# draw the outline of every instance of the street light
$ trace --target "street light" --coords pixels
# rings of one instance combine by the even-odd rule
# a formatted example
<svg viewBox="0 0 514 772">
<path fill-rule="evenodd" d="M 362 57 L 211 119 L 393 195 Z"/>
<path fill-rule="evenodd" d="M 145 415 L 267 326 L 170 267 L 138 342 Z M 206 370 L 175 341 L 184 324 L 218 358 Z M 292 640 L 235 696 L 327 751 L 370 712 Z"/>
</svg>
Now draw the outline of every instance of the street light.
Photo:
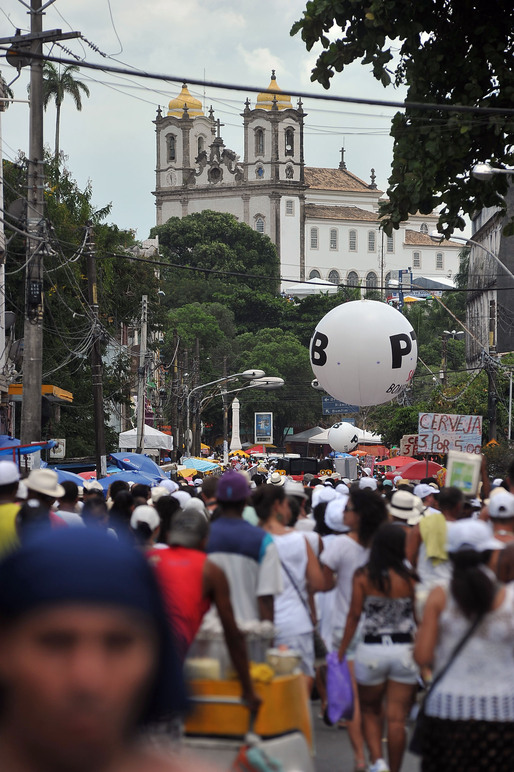
<svg viewBox="0 0 514 772">
<path fill-rule="evenodd" d="M 487 181 L 491 179 L 495 174 L 514 174 L 514 169 L 509 169 L 493 167 L 488 163 L 478 163 L 473 167 L 471 172 L 472 176 L 479 180 L 483 181 Z"/>
<path fill-rule="evenodd" d="M 264 378 L 259 378 L 251 381 L 249 385 L 232 391 L 239 392 L 255 388 L 268 391 L 277 389 L 284 386 L 284 379 L 279 377 L 269 376 Z M 232 433 L 230 445 L 230 450 L 241 450 L 239 419 L 239 401 L 236 395 L 232 402 Z M 228 463 L 228 458 L 227 435 L 224 433 L 224 464 Z M 231 393 L 227 391 L 224 396 L 224 409 L 229 406 L 226 402 L 226 394 Z M 226 423 L 224 419 L 224 432 L 225 432 Z"/>
<path fill-rule="evenodd" d="M 191 441 L 192 439 L 190 429 L 190 399 L 192 394 L 207 387 L 232 381 L 238 378 L 242 378 L 246 380 L 252 381 L 256 379 L 266 378 L 264 370 L 254 369 L 248 369 L 242 372 L 233 374 L 196 386 L 188 391 L 186 399 L 186 448 L 188 457 L 190 456 L 191 450 Z"/>
<path fill-rule="evenodd" d="M 479 242 L 467 237 L 457 236 L 452 234 L 451 239 L 454 240 L 460 241 L 467 244 L 471 244 L 480 248 L 486 252 L 514 281 L 514 275 L 500 259 L 496 254 Z M 436 243 L 440 243 L 446 239 L 444 235 L 438 232 L 432 232 L 430 235 L 430 239 Z"/>
</svg>

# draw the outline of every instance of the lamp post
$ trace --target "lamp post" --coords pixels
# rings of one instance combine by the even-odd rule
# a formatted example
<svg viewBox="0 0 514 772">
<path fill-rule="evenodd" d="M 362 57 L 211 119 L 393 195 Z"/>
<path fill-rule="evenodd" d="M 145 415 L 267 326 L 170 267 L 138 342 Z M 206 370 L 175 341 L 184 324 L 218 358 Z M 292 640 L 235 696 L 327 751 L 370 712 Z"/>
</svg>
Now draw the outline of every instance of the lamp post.
<svg viewBox="0 0 514 772">
<path fill-rule="evenodd" d="M 244 391 L 255 388 L 263 390 L 274 390 L 284 386 L 284 381 L 281 377 L 267 376 L 269 377 L 260 378 L 253 380 L 248 386 L 235 390 L 237 392 Z M 236 396 L 232 403 L 232 434 L 230 444 L 230 451 L 242 449 L 240 438 L 239 413 L 239 401 Z M 226 436 L 224 436 L 224 448 L 226 443 Z M 228 456 L 227 459 L 224 463 L 228 463 Z"/>
<path fill-rule="evenodd" d="M 481 181 L 488 181 L 496 174 L 507 174 L 514 175 L 514 169 L 509 169 L 493 167 L 487 162 L 477 163 L 473 168 L 471 172 L 472 176 Z"/>
<path fill-rule="evenodd" d="M 236 379 L 241 378 L 252 381 L 256 379 L 260 379 L 265 377 L 264 371 L 255 369 L 250 369 L 242 372 L 229 375 L 197 386 L 187 392 L 186 403 L 186 443 L 187 455 L 190 456 L 191 450 L 190 412 L 190 397 L 196 392 L 208 387 L 226 383 Z"/>
</svg>

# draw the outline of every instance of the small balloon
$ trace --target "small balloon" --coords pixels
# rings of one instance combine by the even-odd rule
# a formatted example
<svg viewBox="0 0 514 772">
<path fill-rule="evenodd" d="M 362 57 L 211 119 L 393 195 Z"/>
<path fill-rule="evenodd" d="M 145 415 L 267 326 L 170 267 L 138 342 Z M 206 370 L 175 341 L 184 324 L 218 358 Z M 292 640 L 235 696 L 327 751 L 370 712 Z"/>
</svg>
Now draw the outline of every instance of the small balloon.
<svg viewBox="0 0 514 772">
<path fill-rule="evenodd" d="M 328 432 L 328 442 L 332 449 L 337 452 L 348 453 L 357 447 L 359 439 L 355 426 L 347 422 L 340 422 L 333 425 Z"/>
<path fill-rule="evenodd" d="M 318 323 L 310 343 L 310 354 L 312 370 L 320 385 L 333 397 L 344 402 L 361 406 L 375 405 L 391 401 L 410 384 L 417 364 L 417 342 L 415 332 L 406 317 L 394 308 L 382 302 L 367 300 L 359 300 L 345 303 L 333 309 Z"/>
</svg>

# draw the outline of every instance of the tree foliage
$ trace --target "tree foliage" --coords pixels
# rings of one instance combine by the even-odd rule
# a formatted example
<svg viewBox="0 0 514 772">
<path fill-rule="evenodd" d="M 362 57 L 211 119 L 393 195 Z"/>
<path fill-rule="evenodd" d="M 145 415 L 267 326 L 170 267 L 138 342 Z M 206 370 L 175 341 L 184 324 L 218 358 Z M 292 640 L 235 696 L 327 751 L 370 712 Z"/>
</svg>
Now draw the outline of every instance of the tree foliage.
<svg viewBox="0 0 514 772">
<path fill-rule="evenodd" d="M 394 116 L 391 131 L 394 140 L 393 161 L 386 201 L 381 206 L 384 228 L 388 234 L 415 212 L 428 213 L 441 206 L 438 228 L 448 236 L 465 225 L 463 214 L 470 215 L 479 208 L 496 206 L 505 211 L 504 195 L 509 182 L 505 175 L 495 175 L 488 183 L 470 177 L 470 171 L 477 162 L 489 161 L 494 165 L 511 167 L 513 163 L 514 115 L 506 113 L 513 107 L 514 77 L 512 58 L 514 47 L 514 7 L 507 2 L 494 10 L 488 0 L 433 0 L 429 3 L 406 0 L 309 0 L 303 16 L 292 28 L 291 34 L 300 33 L 309 51 L 318 42 L 323 47 L 310 78 L 328 88 L 335 73 L 357 61 L 370 66 L 374 76 L 384 85 L 407 86 L 407 103 L 493 108 L 492 114 L 408 107 Z"/>
</svg>

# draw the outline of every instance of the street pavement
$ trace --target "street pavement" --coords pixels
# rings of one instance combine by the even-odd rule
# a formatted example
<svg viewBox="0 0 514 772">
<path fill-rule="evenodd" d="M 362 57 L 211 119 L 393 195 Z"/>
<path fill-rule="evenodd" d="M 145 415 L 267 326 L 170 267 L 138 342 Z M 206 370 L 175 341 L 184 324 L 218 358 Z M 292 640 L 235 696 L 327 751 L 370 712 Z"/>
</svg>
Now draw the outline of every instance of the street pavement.
<svg viewBox="0 0 514 772">
<path fill-rule="evenodd" d="M 354 772 L 353 756 L 349 739 L 346 730 L 326 726 L 318 716 L 319 708 L 319 701 L 312 704 L 316 750 L 315 767 L 317 772 Z M 407 752 L 404 758 L 401 772 L 419 772 L 420 766 L 419 758 Z"/>
</svg>

